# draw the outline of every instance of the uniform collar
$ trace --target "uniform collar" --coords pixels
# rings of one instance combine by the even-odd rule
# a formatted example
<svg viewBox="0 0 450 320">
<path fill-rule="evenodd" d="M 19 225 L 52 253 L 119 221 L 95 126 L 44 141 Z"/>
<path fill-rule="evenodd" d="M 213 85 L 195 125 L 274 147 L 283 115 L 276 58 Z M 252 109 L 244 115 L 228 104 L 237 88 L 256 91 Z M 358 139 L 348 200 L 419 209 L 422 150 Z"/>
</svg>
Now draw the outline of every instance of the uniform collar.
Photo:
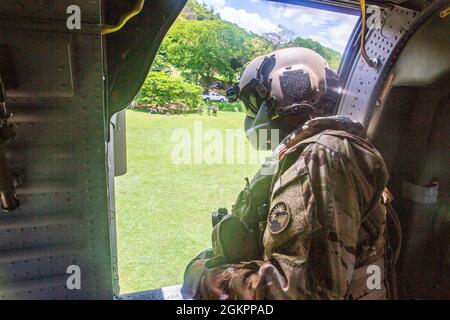
<svg viewBox="0 0 450 320">
<path fill-rule="evenodd" d="M 362 124 L 344 116 L 332 116 L 330 117 L 321 117 L 315 118 L 298 127 L 285 138 L 275 150 L 277 158 L 281 160 L 289 150 L 293 148 L 304 140 L 309 138 L 326 130 L 338 130 L 347 132 L 352 135 L 356 136 L 363 139 L 365 138 L 364 130 L 365 130 Z"/>
</svg>

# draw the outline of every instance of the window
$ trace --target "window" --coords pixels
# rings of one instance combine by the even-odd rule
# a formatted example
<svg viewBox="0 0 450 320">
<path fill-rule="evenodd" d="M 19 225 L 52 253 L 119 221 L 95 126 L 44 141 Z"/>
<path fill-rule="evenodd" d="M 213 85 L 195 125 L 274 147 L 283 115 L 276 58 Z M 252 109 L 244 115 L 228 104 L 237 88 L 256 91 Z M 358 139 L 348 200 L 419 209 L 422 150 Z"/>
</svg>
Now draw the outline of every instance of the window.
<svg viewBox="0 0 450 320">
<path fill-rule="evenodd" d="M 211 246 L 211 212 L 225 206 L 230 210 L 245 182 L 246 177 L 252 178 L 269 152 L 257 152 L 250 147 L 243 129 L 245 115 L 239 103 L 219 102 L 224 98 L 226 89 L 238 80 L 246 64 L 256 56 L 269 53 L 278 48 L 301 46 L 311 48 L 324 56 L 333 68 L 337 69 L 346 43 L 358 17 L 294 6 L 248 0 L 200 1 L 189 0 L 186 7 L 168 33 L 155 59 L 153 68 L 136 99 L 138 105 L 132 110 L 127 110 L 128 174 L 116 179 L 116 201 L 119 266 L 121 294 L 181 284 L 185 267 L 197 254 Z M 218 99 L 205 105 L 202 98 L 203 91 Z M 216 92 L 208 91 L 219 81 L 225 85 Z M 187 35 L 190 42 L 182 41 Z"/>
</svg>

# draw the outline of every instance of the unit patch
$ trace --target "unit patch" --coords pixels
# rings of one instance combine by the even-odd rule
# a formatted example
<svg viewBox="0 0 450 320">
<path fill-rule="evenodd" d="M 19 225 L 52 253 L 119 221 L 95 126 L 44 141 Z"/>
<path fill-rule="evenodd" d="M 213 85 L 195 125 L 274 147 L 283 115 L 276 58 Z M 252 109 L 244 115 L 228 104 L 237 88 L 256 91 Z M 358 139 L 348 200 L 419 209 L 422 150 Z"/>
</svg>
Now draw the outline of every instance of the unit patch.
<svg viewBox="0 0 450 320">
<path fill-rule="evenodd" d="M 270 233 L 274 234 L 278 234 L 285 230 L 288 225 L 290 221 L 291 215 L 290 210 L 287 204 L 283 202 L 279 202 L 274 205 L 269 214 L 268 219 L 268 226 Z"/>
</svg>

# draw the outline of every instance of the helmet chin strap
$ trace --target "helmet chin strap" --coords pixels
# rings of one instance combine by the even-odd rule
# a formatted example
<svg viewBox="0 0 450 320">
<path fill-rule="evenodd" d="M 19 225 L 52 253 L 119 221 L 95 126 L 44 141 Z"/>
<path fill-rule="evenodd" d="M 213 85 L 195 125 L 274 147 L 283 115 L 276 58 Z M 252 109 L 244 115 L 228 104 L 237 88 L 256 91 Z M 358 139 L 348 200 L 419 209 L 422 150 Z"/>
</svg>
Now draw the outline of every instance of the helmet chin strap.
<svg viewBox="0 0 450 320">
<path fill-rule="evenodd" d="M 267 150 L 267 147 L 271 147 L 271 130 L 274 129 L 279 131 L 278 137 L 282 139 L 294 130 L 301 123 L 291 124 L 285 123 L 280 121 L 291 116 L 300 115 L 302 114 L 306 116 L 305 122 L 317 115 L 317 110 L 313 105 L 304 102 L 298 104 L 294 104 L 278 109 L 274 118 L 273 116 L 274 110 L 271 104 L 266 99 L 262 104 L 255 118 L 250 121 L 246 126 L 246 133 L 248 138 L 251 138 L 252 145 L 257 149 L 262 150 Z M 267 130 L 266 136 L 270 141 L 259 141 L 259 132 L 262 130 Z"/>
<path fill-rule="evenodd" d="M 306 103 L 300 103 L 298 104 L 294 104 L 279 109 L 277 112 L 278 117 L 282 118 L 294 115 L 303 113 L 311 118 L 311 115 L 315 114 L 317 109 L 310 104 Z"/>
</svg>

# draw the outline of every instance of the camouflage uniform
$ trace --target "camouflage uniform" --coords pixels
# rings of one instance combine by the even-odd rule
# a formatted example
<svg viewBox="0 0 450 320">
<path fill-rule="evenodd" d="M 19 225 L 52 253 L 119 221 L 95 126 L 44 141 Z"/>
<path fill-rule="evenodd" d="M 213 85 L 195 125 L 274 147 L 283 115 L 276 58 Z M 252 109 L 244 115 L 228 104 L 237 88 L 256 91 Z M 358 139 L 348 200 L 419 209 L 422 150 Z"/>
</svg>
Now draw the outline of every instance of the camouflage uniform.
<svg viewBox="0 0 450 320">
<path fill-rule="evenodd" d="M 186 298 L 201 299 L 383 299 L 387 295 L 382 281 L 382 287 L 371 290 L 365 285 L 368 277 L 367 265 L 379 265 L 383 277 L 384 259 L 384 239 L 386 210 L 380 198 L 389 177 L 382 157 L 365 139 L 347 131 L 337 130 L 326 130 L 305 139 L 293 134 L 279 151 L 280 160 L 272 180 L 268 214 L 262 239 L 263 255 L 260 259 L 229 262 L 208 266 L 206 257 L 199 257 L 188 266 L 182 291 Z"/>
</svg>

